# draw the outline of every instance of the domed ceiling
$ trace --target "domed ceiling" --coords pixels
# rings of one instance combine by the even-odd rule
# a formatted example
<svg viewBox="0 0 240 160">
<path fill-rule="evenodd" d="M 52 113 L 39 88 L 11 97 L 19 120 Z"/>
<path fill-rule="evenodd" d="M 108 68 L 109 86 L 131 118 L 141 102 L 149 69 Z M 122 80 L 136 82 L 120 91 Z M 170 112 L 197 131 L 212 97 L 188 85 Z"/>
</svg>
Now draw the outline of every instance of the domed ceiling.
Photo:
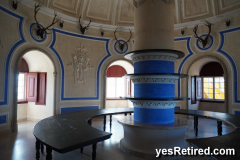
<svg viewBox="0 0 240 160">
<path fill-rule="evenodd" d="M 81 14 L 82 20 L 89 21 L 91 17 L 93 22 L 100 24 L 108 25 L 121 26 L 133 26 L 134 20 L 134 11 L 133 0 L 35 0 L 35 2 L 40 3 L 46 7 L 56 11 L 60 13 L 73 18 L 78 18 Z M 202 20 L 211 17 L 218 17 L 227 13 L 238 10 L 239 13 L 240 4 L 240 0 L 176 0 L 174 1 L 176 13 L 175 18 L 175 24 L 186 23 L 191 21 Z M 156 19 L 158 16 L 156 14 Z"/>
</svg>

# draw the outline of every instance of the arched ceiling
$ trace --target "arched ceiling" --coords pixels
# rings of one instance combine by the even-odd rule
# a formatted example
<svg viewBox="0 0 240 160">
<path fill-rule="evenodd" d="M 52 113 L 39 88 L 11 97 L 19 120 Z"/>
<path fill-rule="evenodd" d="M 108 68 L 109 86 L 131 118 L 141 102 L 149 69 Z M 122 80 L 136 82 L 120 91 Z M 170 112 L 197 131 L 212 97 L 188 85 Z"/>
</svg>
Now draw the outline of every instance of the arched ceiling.
<svg viewBox="0 0 240 160">
<path fill-rule="evenodd" d="M 88 21 L 92 18 L 92 21 L 98 24 L 114 26 L 133 26 L 134 22 L 134 13 L 133 0 L 34 0 L 35 2 L 40 3 L 47 8 L 57 11 L 57 12 L 75 19 L 81 15 L 83 20 Z M 175 19 L 175 24 L 182 24 L 194 21 L 204 20 L 213 17 L 219 18 L 221 15 L 225 15 L 231 12 L 236 11 L 240 12 L 240 0 L 175 0 L 174 2 L 176 12 Z M 23 0 L 28 1 L 30 0 Z"/>
</svg>

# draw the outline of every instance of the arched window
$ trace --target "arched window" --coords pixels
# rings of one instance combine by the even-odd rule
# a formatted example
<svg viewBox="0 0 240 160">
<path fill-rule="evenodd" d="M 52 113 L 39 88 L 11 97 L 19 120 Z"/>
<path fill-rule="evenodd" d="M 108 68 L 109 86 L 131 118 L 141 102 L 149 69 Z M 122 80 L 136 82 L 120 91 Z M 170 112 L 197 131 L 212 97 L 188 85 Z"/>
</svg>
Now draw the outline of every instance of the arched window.
<svg viewBox="0 0 240 160">
<path fill-rule="evenodd" d="M 18 102 L 25 102 L 26 100 L 26 78 L 27 74 L 29 71 L 28 65 L 24 58 L 23 57 L 20 61 L 19 68 L 18 84 Z"/>
<path fill-rule="evenodd" d="M 125 92 L 129 92 L 130 88 L 130 82 L 127 81 L 126 78 L 121 77 L 125 74 L 127 74 L 126 70 L 122 67 L 118 65 L 114 65 L 110 67 L 109 67 L 107 71 L 107 93 L 106 95 L 107 99 L 117 99 L 121 96 L 127 95 L 129 94 Z"/>
<path fill-rule="evenodd" d="M 225 83 L 223 75 L 224 73 L 222 66 L 217 62 L 210 62 L 203 66 L 200 72 L 200 76 L 202 77 L 202 81 L 203 85 L 202 88 L 203 92 L 203 96 L 202 99 L 205 100 L 211 100 L 220 101 L 225 99 Z"/>
</svg>

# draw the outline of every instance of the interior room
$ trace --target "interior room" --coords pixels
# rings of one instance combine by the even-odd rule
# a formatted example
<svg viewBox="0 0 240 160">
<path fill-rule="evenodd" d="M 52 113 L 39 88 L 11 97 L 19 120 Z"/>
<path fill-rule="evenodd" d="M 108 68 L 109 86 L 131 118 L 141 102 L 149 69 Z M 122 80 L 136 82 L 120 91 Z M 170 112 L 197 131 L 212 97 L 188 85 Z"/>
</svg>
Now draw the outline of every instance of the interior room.
<svg viewBox="0 0 240 160">
<path fill-rule="evenodd" d="M 210 144 L 214 147 L 214 142 L 225 136 L 223 143 L 225 148 L 234 148 L 239 156 L 240 149 L 229 143 L 238 139 L 238 120 L 240 120 L 240 85 L 239 81 L 240 67 L 240 0 L 63 0 L 1 0 L 0 5 L 0 154 L 1 160 L 10 160 L 57 159 L 72 160 L 79 159 L 88 160 L 92 159 L 107 160 L 127 160 L 156 159 L 157 152 L 153 148 L 169 147 L 166 142 L 155 146 L 153 138 L 159 143 L 172 135 L 171 140 L 182 134 L 182 147 L 204 148 L 208 138 L 216 138 Z M 158 157 L 162 159 L 223 159 L 228 156 L 220 157 L 195 155 L 189 156 Z M 50 144 L 52 139 L 56 139 L 72 145 L 61 150 Z M 91 132 L 95 132 L 95 138 L 84 141 L 84 136 L 75 141 L 76 145 L 68 138 L 80 135 L 92 136 Z M 165 125 L 175 123 L 174 128 L 166 129 Z M 142 122 L 146 128 L 137 129 Z M 59 127 L 55 133 L 53 124 Z M 180 124 L 183 130 L 177 130 Z M 169 144 L 177 145 L 173 140 Z M 66 139 L 61 135 L 69 135 Z M 237 155 L 231 158 L 238 159 Z"/>
</svg>

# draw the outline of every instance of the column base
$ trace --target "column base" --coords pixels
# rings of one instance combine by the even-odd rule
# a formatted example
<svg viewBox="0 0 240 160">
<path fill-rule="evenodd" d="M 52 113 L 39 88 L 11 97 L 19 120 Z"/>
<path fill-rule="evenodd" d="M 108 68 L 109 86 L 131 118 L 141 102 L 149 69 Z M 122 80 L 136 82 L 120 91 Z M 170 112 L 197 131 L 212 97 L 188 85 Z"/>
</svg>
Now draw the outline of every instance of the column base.
<svg viewBox="0 0 240 160">
<path fill-rule="evenodd" d="M 133 116 L 127 116 L 118 120 L 119 123 L 123 125 L 124 131 L 124 138 L 120 142 L 121 150 L 125 152 L 136 156 L 143 157 L 150 159 L 156 159 L 156 149 L 170 149 L 168 148 L 174 149 L 174 147 L 186 148 L 187 144 L 185 140 L 185 132 L 187 128 L 191 125 L 190 121 L 186 119 L 177 117 L 173 123 L 165 124 L 153 124 L 143 123 L 137 122 L 133 120 Z M 173 159 L 174 157 L 178 158 L 181 156 L 161 156 L 161 159 L 169 159 L 167 158 Z"/>
</svg>

